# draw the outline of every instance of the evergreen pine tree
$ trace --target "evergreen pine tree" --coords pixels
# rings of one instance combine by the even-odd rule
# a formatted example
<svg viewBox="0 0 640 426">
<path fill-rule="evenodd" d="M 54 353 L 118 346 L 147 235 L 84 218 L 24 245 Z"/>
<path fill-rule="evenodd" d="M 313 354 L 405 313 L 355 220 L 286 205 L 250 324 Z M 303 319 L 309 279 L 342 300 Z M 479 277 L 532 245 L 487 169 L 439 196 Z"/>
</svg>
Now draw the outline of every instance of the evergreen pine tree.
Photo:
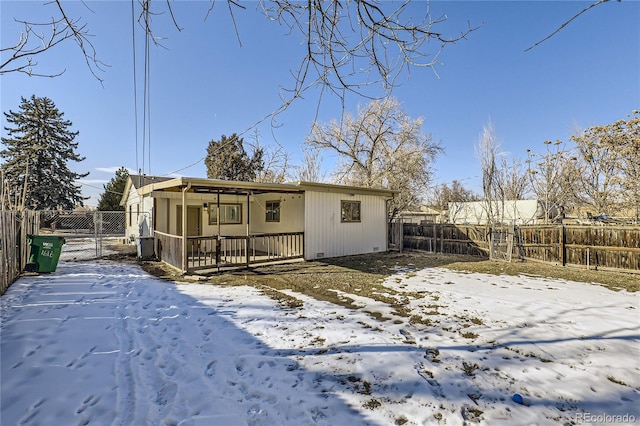
<svg viewBox="0 0 640 426">
<path fill-rule="evenodd" d="M 121 206 L 120 203 L 127 181 L 129 174 L 128 170 L 124 167 L 121 167 L 116 173 L 114 177 L 104 187 L 105 192 L 101 194 L 97 208 L 98 210 L 105 211 L 124 211 L 124 206 Z"/>
<path fill-rule="evenodd" d="M 8 123 L 14 127 L 5 127 L 8 137 L 2 137 L 2 142 L 6 149 L 0 151 L 0 156 L 6 161 L 1 165 L 8 188 L 8 196 L 20 204 L 26 180 L 26 186 L 24 208 L 38 210 L 46 209 L 71 209 L 82 204 L 85 199 L 81 193 L 81 188 L 73 183 L 78 179 L 89 175 L 72 172 L 66 164 L 70 161 L 80 162 L 85 159 L 75 153 L 79 143 L 73 141 L 79 133 L 70 131 L 71 121 L 63 119 L 64 114 L 59 111 L 52 100 L 45 97 L 39 98 L 34 95 L 29 99 L 22 98 L 19 112 L 10 111 L 4 114 Z"/>
<path fill-rule="evenodd" d="M 264 168 L 263 153 L 265 152 L 261 148 L 254 150 L 253 154 L 250 158 L 243 146 L 243 139 L 239 137 L 234 133 L 228 138 L 223 134 L 220 141 L 210 141 L 207 150 L 207 155 L 205 161 L 207 169 L 207 178 L 242 181 L 255 181 L 258 175 Z"/>
</svg>

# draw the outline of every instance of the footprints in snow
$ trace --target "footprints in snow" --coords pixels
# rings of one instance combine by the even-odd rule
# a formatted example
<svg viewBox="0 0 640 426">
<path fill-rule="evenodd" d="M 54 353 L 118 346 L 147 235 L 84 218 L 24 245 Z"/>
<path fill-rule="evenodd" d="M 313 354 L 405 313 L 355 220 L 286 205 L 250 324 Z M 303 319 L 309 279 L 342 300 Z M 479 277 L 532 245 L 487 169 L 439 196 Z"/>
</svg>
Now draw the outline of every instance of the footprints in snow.
<svg viewBox="0 0 640 426">
<path fill-rule="evenodd" d="M 205 371 L 205 376 L 209 378 L 213 378 L 215 376 L 215 372 L 217 361 L 214 360 L 207 364 Z"/>
<path fill-rule="evenodd" d="M 100 401 L 101 397 L 93 395 L 89 395 L 88 397 L 83 400 L 81 405 L 80 406 L 76 411 L 77 415 L 83 413 L 86 409 L 95 405 Z"/>
<path fill-rule="evenodd" d="M 277 366 L 276 362 L 271 360 L 261 360 L 255 364 L 248 363 L 246 359 L 241 358 L 234 361 L 231 365 L 223 367 L 221 371 L 217 371 L 220 368 L 218 360 L 209 361 L 204 371 L 204 376 L 211 380 L 217 380 L 218 374 L 233 374 L 225 380 L 229 390 L 240 394 L 238 399 L 254 403 L 247 412 L 248 416 L 254 420 L 263 413 L 262 404 L 275 405 L 278 401 L 278 395 L 274 393 L 265 392 L 265 389 L 271 389 L 273 385 L 272 381 L 271 370 Z M 265 376 L 259 372 L 266 367 L 270 370 Z M 260 384 L 259 390 L 253 390 L 256 386 L 256 384 Z M 287 371 L 295 370 L 297 367 L 287 368 Z M 234 371 L 238 375 L 233 375 Z M 250 424 L 254 422 L 249 421 Z"/>
<path fill-rule="evenodd" d="M 36 347 L 26 352 L 23 356 L 23 358 L 27 358 L 34 355 L 38 350 L 42 348 L 42 345 L 40 344 L 39 343 Z"/>
<path fill-rule="evenodd" d="M 174 400 L 176 396 L 178 391 L 178 387 L 176 383 L 165 383 L 158 392 L 157 395 L 156 401 L 155 401 L 157 405 L 164 406 L 170 403 Z"/>
<path fill-rule="evenodd" d="M 34 418 L 39 414 L 40 410 L 40 408 L 45 401 L 45 399 L 39 399 L 39 400 L 34 403 L 34 404 L 30 406 L 26 414 L 20 419 L 19 423 L 20 425 L 27 424 L 31 423 Z"/>
<path fill-rule="evenodd" d="M 67 368 L 71 368 L 73 367 L 75 369 L 83 367 L 86 363 L 86 359 L 94 352 L 97 347 L 98 346 L 93 346 L 90 350 L 84 353 L 79 357 L 69 362 L 66 366 Z"/>
</svg>

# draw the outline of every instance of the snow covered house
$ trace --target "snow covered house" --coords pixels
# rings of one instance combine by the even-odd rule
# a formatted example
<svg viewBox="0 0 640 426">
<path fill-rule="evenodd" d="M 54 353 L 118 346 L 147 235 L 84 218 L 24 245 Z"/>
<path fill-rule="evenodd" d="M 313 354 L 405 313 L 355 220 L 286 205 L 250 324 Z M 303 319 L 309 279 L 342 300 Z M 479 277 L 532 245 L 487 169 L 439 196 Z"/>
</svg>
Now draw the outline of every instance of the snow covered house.
<svg viewBox="0 0 640 426">
<path fill-rule="evenodd" d="M 184 271 L 191 271 L 252 264 L 267 261 L 296 258 L 309 260 L 384 251 L 388 249 L 387 204 L 394 197 L 395 191 L 309 182 L 278 184 L 181 177 L 173 178 L 140 177 L 131 175 L 121 202 L 127 212 L 127 234 L 132 242 L 139 237 L 153 236 L 156 257 Z"/>
<path fill-rule="evenodd" d="M 504 201 L 494 201 L 492 204 L 492 213 L 496 222 L 520 225 L 545 223 L 545 216 L 550 219 L 555 218 L 558 214 L 558 209 L 553 205 L 546 206 L 545 202 L 538 200 L 508 200 Z M 449 223 L 456 224 L 486 224 L 488 221 L 489 204 L 485 201 L 474 201 L 472 202 L 457 202 L 449 203 Z"/>
</svg>

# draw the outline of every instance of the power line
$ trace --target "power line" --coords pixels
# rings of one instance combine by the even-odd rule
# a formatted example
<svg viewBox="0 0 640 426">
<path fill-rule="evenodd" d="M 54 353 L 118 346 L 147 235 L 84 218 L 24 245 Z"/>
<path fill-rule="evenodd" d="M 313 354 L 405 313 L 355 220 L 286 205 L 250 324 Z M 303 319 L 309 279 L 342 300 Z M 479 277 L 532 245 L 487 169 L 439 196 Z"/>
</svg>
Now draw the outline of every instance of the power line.
<svg viewBox="0 0 640 426">
<path fill-rule="evenodd" d="M 148 152 L 148 174 L 151 175 L 151 111 L 150 113 L 151 105 L 150 91 L 151 86 L 150 75 L 150 70 L 151 66 L 150 61 L 150 47 L 147 50 L 145 61 L 147 71 L 145 79 L 146 83 L 146 98 L 147 96 L 146 104 L 147 124 L 148 128 L 147 132 Z M 150 38 L 150 34 L 148 32 L 146 37 Z"/>
<path fill-rule="evenodd" d="M 207 156 L 203 157 L 196 161 L 186 166 L 174 171 L 165 174 L 161 176 L 166 176 L 177 173 L 181 171 L 185 170 L 194 166 L 205 160 L 208 157 L 209 153 Z M 224 147 L 235 141 L 231 137 L 228 142 L 224 144 L 219 146 L 216 150 L 211 152 L 211 154 L 214 154 L 221 150 Z M 240 136 L 239 134 L 238 137 Z"/>
<path fill-rule="evenodd" d="M 103 188 L 98 187 L 93 185 L 81 182 L 79 182 L 81 186 L 87 186 L 96 189 L 104 190 L 106 192 L 112 193 L 118 195 L 123 195 L 123 193 L 118 192 L 109 190 L 103 187 Z"/>
<path fill-rule="evenodd" d="M 133 79 L 134 109 L 135 131 L 135 148 L 136 166 L 136 170 L 139 170 L 138 147 L 138 118 L 137 95 L 137 83 L 136 50 L 135 27 L 135 17 L 134 4 L 135 0 L 131 0 L 131 9 L 132 31 L 132 39 L 133 61 Z"/>
<path fill-rule="evenodd" d="M 192 167 L 205 160 L 206 158 L 206 156 L 186 166 L 174 171 L 164 174 L 163 176 L 167 176 L 173 174 L 174 174 Z"/>
<path fill-rule="evenodd" d="M 143 138 L 142 147 L 142 173 L 144 176 L 145 169 L 147 134 L 147 107 L 148 109 L 147 101 L 148 79 L 147 81 L 148 71 L 148 62 L 149 40 L 149 30 L 148 26 L 149 18 L 149 8 L 147 7 L 144 12 L 146 14 L 145 18 L 147 27 L 145 29 L 145 42 L 144 61 L 143 84 L 143 133 L 142 140 Z"/>
</svg>

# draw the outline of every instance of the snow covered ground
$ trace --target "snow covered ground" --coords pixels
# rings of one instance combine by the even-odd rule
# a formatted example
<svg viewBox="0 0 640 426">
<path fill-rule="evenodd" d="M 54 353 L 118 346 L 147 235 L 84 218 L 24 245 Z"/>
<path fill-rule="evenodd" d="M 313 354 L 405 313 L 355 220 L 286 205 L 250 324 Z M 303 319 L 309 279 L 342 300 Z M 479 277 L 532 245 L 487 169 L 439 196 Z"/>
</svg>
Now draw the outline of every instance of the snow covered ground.
<svg viewBox="0 0 640 426">
<path fill-rule="evenodd" d="M 305 303 L 301 309 L 285 308 L 251 286 L 225 287 L 202 284 L 176 284 L 152 278 L 135 265 L 98 261 L 90 263 L 61 262 L 55 274 L 19 278 L 1 299 L 1 425 L 374 425 L 482 423 L 487 425 L 640 423 L 640 294 L 610 291 L 600 286 L 531 277 L 516 277 L 458 273 L 438 268 L 410 271 L 400 269 L 383 283 L 407 297 L 410 315 L 399 316 L 386 304 L 349 294 L 361 308 L 356 311 L 287 291 Z M 516 393 L 524 397 L 524 405 L 511 400 Z"/>
</svg>

